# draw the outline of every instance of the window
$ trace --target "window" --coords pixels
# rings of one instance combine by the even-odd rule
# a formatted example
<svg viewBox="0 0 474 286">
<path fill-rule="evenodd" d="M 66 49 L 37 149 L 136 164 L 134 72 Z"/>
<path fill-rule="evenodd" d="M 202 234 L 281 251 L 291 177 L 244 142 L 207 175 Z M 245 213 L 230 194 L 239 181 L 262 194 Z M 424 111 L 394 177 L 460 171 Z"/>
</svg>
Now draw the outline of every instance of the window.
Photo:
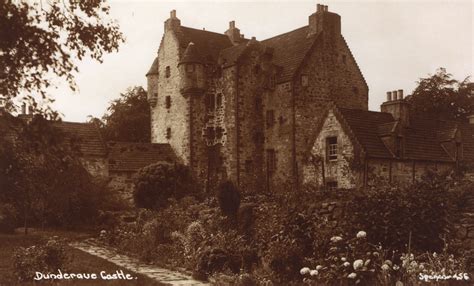
<svg viewBox="0 0 474 286">
<path fill-rule="evenodd" d="M 207 127 L 206 132 L 206 138 L 210 141 L 208 142 L 213 142 L 215 140 L 216 136 L 215 129 L 212 127 Z"/>
<path fill-rule="evenodd" d="M 275 172 L 276 168 L 276 154 L 274 149 L 267 149 L 267 170 L 269 174 L 273 174 Z"/>
<path fill-rule="evenodd" d="M 166 66 L 165 73 L 165 77 L 168 78 L 170 77 L 170 66 Z"/>
<path fill-rule="evenodd" d="M 301 78 L 301 84 L 303 87 L 308 86 L 308 76 L 306 75 L 302 75 Z"/>
<path fill-rule="evenodd" d="M 215 129 L 215 133 L 216 139 L 221 140 L 223 136 L 224 130 L 224 129 L 220 127 L 216 127 Z"/>
<path fill-rule="evenodd" d="M 266 115 L 266 124 L 267 128 L 273 127 L 275 119 L 274 118 L 274 111 L 272 110 L 267 110 Z"/>
<path fill-rule="evenodd" d="M 338 185 L 336 181 L 330 181 L 326 183 L 326 186 L 327 190 L 335 190 L 337 189 L 337 185 Z"/>
<path fill-rule="evenodd" d="M 168 127 L 166 130 L 166 139 L 170 139 L 171 137 L 171 128 Z"/>
<path fill-rule="evenodd" d="M 166 96 L 165 100 L 165 104 L 167 109 L 170 109 L 171 105 L 171 98 L 170 96 Z"/>
<path fill-rule="evenodd" d="M 217 94 L 216 99 L 216 106 L 217 108 L 222 107 L 222 94 L 218 93 L 220 94 Z"/>
<path fill-rule="evenodd" d="M 245 163 L 245 172 L 247 173 L 251 173 L 253 170 L 253 161 L 251 160 L 246 160 Z"/>
<path fill-rule="evenodd" d="M 206 97 L 206 107 L 208 112 L 211 112 L 215 110 L 215 98 L 214 94 L 207 94 Z"/>
<path fill-rule="evenodd" d="M 154 93 L 153 94 L 154 97 L 158 97 L 158 93 L 156 92 Z"/>
<path fill-rule="evenodd" d="M 328 138 L 327 139 L 327 158 L 329 161 L 336 160 L 337 160 L 337 151 L 338 151 L 337 137 L 330 137 Z"/>
<path fill-rule="evenodd" d="M 193 64 L 187 64 L 186 67 L 186 71 L 189 73 L 191 73 L 195 71 L 195 65 Z"/>
</svg>

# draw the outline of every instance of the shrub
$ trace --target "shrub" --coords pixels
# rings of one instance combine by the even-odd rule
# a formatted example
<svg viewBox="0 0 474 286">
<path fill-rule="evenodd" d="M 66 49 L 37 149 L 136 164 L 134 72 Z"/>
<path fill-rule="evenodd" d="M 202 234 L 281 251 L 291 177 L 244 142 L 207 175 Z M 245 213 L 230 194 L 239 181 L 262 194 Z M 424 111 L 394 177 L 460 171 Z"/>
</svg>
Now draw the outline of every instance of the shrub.
<svg viewBox="0 0 474 286">
<path fill-rule="evenodd" d="M 65 244 L 56 238 L 52 238 L 44 244 L 33 246 L 26 248 L 19 248 L 14 253 L 14 261 L 13 265 L 15 274 L 19 281 L 32 281 L 36 271 L 45 273 L 50 272 L 55 272 L 59 269 L 64 270 L 64 266 L 68 259 L 65 249 Z"/>
<path fill-rule="evenodd" d="M 179 164 L 157 163 L 141 169 L 134 178 L 135 187 L 134 200 L 137 207 L 152 209 L 159 209 L 167 206 L 170 198 L 180 199 L 187 195 L 196 194 L 199 188 L 196 185 L 192 177 L 189 167 Z"/>
<path fill-rule="evenodd" d="M 9 204 L 0 204 L 0 233 L 13 233 L 17 224 L 17 212 L 13 205 Z"/>
<path fill-rule="evenodd" d="M 240 204 L 240 195 L 239 191 L 235 185 L 230 181 L 225 181 L 218 186 L 217 192 L 217 196 L 220 208 L 224 215 L 236 218 L 237 214 Z"/>
</svg>

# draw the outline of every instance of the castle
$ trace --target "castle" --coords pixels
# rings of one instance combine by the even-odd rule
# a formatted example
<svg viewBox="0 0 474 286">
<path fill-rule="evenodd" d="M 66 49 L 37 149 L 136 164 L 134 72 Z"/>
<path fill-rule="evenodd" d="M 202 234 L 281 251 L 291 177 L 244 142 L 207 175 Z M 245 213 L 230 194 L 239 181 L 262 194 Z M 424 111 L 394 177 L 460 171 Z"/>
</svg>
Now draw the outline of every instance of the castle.
<svg viewBox="0 0 474 286">
<path fill-rule="evenodd" d="M 315 126 L 321 121 L 323 112 L 331 102 L 342 108 L 368 110 L 368 86 L 341 32 L 341 19 L 339 15 L 328 11 L 328 7 L 318 4 L 316 10 L 308 19 L 308 25 L 265 40 L 247 39 L 241 34 L 234 21 L 230 22 L 229 27 L 224 34 L 184 27 L 173 9 L 164 24 L 164 32 L 156 58 L 147 74 L 148 88 L 148 98 L 151 108 L 152 143 L 170 144 L 180 161 L 190 167 L 196 176 L 209 190 L 222 180 L 230 179 L 244 189 L 270 189 L 287 182 L 297 187 L 303 180 L 303 171 L 308 148 L 313 145 Z"/>
</svg>

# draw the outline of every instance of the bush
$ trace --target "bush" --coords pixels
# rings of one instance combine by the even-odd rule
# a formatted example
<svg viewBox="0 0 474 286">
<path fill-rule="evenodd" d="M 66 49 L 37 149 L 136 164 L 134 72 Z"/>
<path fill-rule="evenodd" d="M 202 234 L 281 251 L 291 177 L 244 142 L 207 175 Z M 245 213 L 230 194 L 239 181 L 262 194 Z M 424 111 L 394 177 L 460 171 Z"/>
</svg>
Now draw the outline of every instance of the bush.
<svg viewBox="0 0 474 286">
<path fill-rule="evenodd" d="M 0 204 L 0 233 L 13 233 L 17 225 L 17 212 L 13 205 L 9 204 Z"/>
<path fill-rule="evenodd" d="M 19 248 L 14 253 L 14 273 L 20 282 L 31 281 L 37 271 L 45 273 L 50 272 L 56 272 L 59 268 L 64 272 L 64 266 L 68 259 L 65 249 L 65 244 L 54 238 L 53 238 L 42 245 L 33 246 L 26 248 Z"/>
<path fill-rule="evenodd" d="M 141 169 L 134 178 L 135 187 L 134 200 L 137 207 L 152 209 L 158 209 L 166 207 L 170 198 L 180 199 L 188 195 L 197 194 L 199 189 L 193 179 L 189 167 L 179 164 L 157 163 Z"/>
<path fill-rule="evenodd" d="M 235 185 L 230 181 L 226 181 L 219 185 L 217 192 L 217 196 L 220 208 L 224 215 L 235 218 L 237 214 L 240 204 L 240 195 L 239 191 Z"/>
</svg>

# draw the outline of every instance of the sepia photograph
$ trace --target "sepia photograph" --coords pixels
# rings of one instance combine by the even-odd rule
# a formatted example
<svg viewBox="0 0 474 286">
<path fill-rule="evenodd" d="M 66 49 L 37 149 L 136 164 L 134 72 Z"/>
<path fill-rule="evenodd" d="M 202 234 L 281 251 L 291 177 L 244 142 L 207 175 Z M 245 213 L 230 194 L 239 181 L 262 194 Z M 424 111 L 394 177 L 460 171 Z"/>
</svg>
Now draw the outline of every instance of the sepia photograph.
<svg viewBox="0 0 474 286">
<path fill-rule="evenodd" d="M 153 0 L 0 0 L 0 286 L 21 285 L 160 285 L 227 285 L 250 286 L 304 285 L 325 286 L 425 286 L 474 285 L 474 85 L 472 81 L 474 45 L 473 0 L 300 0 L 165 1 Z"/>
</svg>

